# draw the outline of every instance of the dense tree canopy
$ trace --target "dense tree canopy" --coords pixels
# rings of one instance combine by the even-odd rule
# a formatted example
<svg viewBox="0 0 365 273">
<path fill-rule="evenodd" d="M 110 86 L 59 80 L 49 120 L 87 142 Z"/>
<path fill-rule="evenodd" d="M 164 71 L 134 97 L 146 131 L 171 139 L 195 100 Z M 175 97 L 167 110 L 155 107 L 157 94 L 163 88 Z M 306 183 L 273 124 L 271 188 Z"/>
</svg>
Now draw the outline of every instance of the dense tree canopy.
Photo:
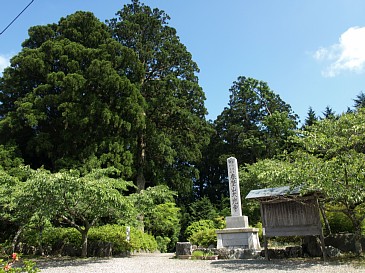
<svg viewBox="0 0 365 273">
<path fill-rule="evenodd" d="M 205 119 L 207 112 L 204 106 L 205 95 L 198 83 L 196 74 L 199 70 L 191 55 L 180 41 L 175 29 L 168 25 L 169 16 L 164 12 L 158 9 L 152 9 L 135 0 L 117 13 L 118 17 L 109 21 L 109 26 L 115 39 L 123 45 L 135 51 L 145 71 L 139 82 L 139 90 L 146 103 L 143 110 L 146 121 L 144 127 L 140 129 L 137 136 L 138 148 L 135 157 L 136 178 L 138 186 L 141 190 L 148 184 L 165 183 L 180 193 L 187 193 L 191 191 L 192 181 L 198 177 L 198 172 L 194 165 L 202 159 L 201 150 L 209 141 L 209 127 Z"/>
<path fill-rule="evenodd" d="M 227 174 L 226 159 L 231 156 L 235 156 L 240 165 L 255 163 L 258 159 L 270 158 L 292 148 L 288 137 L 293 136 L 297 123 L 297 117 L 292 111 L 290 105 L 284 102 L 278 95 L 273 92 L 265 82 L 251 78 L 239 77 L 233 84 L 230 90 L 229 106 L 224 109 L 222 113 L 218 116 L 213 125 L 215 132 L 212 137 L 211 142 L 205 153 L 205 159 L 202 163 L 202 175 L 197 188 L 199 192 L 207 194 L 213 199 L 220 198 L 222 193 L 227 196 L 228 187 L 226 178 Z"/>
<path fill-rule="evenodd" d="M 114 166 L 121 170 L 126 178 L 134 179 L 140 190 L 149 185 L 166 184 L 183 194 L 189 195 L 192 189 L 192 182 L 199 175 L 195 165 L 201 158 L 201 150 L 209 141 L 209 127 L 205 118 L 207 112 L 204 106 L 205 95 L 198 83 L 198 68 L 191 55 L 180 41 L 175 29 L 167 25 L 169 17 L 162 11 L 148 7 L 133 0 L 116 14 L 120 17 L 110 20 L 108 27 L 88 12 L 78 12 L 60 20 L 57 24 L 32 27 L 29 31 L 29 37 L 23 44 L 23 50 L 11 60 L 11 65 L 0 79 L 0 126 L 1 144 L 15 143 L 26 163 L 35 168 L 42 166 L 53 171 L 71 168 L 82 168 L 88 170 L 93 168 Z"/>
<path fill-rule="evenodd" d="M 30 37 L 23 44 L 23 50 L 11 60 L 11 66 L 6 69 L 0 83 L 0 114 L 2 118 L 0 122 L 1 143 L 15 142 L 19 148 L 26 163 L 36 168 L 42 166 L 54 172 L 63 168 L 98 167 L 115 166 L 127 176 L 132 172 L 132 148 L 135 143 L 132 131 L 143 126 L 142 106 L 143 102 L 136 87 L 131 81 L 143 72 L 135 54 L 112 39 L 106 26 L 95 18 L 91 13 L 78 12 L 60 20 L 58 24 L 30 28 Z"/>
</svg>

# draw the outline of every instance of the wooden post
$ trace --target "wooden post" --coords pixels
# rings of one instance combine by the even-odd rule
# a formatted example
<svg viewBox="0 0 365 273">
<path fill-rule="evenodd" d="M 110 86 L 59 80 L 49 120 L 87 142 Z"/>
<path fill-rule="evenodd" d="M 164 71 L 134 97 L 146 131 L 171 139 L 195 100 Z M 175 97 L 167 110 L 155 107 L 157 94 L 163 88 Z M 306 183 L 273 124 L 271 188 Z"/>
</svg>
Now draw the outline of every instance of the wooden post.
<svg viewBox="0 0 365 273">
<path fill-rule="evenodd" d="M 265 258 L 266 260 L 270 260 L 270 258 L 268 252 L 268 243 L 266 233 L 266 229 L 265 231 L 266 225 L 266 221 L 264 211 L 264 206 L 262 202 L 260 202 L 260 210 L 262 218 L 262 228 L 264 244 Z"/>
</svg>

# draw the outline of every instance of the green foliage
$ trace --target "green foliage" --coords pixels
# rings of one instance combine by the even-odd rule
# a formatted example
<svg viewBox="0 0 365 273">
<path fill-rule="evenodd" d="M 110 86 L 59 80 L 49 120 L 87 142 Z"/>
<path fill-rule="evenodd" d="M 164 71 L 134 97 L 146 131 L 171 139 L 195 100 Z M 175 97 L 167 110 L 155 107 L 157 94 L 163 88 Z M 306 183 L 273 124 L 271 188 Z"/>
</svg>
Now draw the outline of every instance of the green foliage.
<svg viewBox="0 0 365 273">
<path fill-rule="evenodd" d="M 144 75 L 139 78 L 139 92 L 143 97 L 145 102 L 143 112 L 145 119 L 145 126 L 140 128 L 137 133 L 137 149 L 134 154 L 134 165 L 137 184 L 140 190 L 144 189 L 147 181 L 153 186 L 162 183 L 168 185 L 170 188 L 179 192 L 178 198 L 189 198 L 192 190 L 192 181 L 198 178 L 198 172 L 195 166 L 202 158 L 201 150 L 209 141 L 210 127 L 205 119 L 207 111 L 204 105 L 205 95 L 199 84 L 196 74 L 199 70 L 197 64 L 192 60 L 192 56 L 181 42 L 174 29 L 168 23 L 170 17 L 163 11 L 156 8 L 152 9 L 136 0 L 131 3 L 126 5 L 116 14 L 117 18 L 111 19 L 108 23 L 114 39 L 135 52 L 144 68 Z"/>
<path fill-rule="evenodd" d="M 131 199 L 139 215 L 139 219 L 143 220 L 143 224 L 145 232 L 149 233 L 156 237 L 169 238 L 169 242 L 167 247 L 170 252 L 173 249 L 178 239 L 178 236 L 180 232 L 180 209 L 177 208 L 174 200 L 175 192 L 170 190 L 167 186 L 163 185 L 152 187 L 150 187 L 135 194 L 131 195 Z M 167 241 L 165 238 L 161 243 Z"/>
<path fill-rule="evenodd" d="M 122 226 L 116 225 L 104 225 L 106 226 L 95 227 L 90 229 L 90 232 L 88 238 L 90 242 L 108 242 L 112 243 L 113 255 L 123 254 L 132 251 L 132 247 L 130 243 L 126 241 L 126 228 Z"/>
<path fill-rule="evenodd" d="M 357 109 L 364 108 L 365 106 L 365 94 L 362 90 L 356 97 L 353 101 L 354 101 L 354 107 Z"/>
<path fill-rule="evenodd" d="M 197 249 L 192 252 L 192 259 L 197 259 L 195 258 L 203 259 L 201 258 L 205 259 L 205 258 L 213 256 L 215 254 L 210 250 L 205 249 L 203 250 Z"/>
<path fill-rule="evenodd" d="M 318 117 L 317 117 L 315 112 L 312 107 L 309 107 L 307 114 L 307 117 L 305 119 L 304 124 L 302 128 L 303 129 L 312 125 L 318 121 Z"/>
<path fill-rule="evenodd" d="M 22 159 L 19 151 L 15 145 L 12 145 L 8 144 L 4 145 L 0 144 L 0 168 L 8 172 L 8 173 L 16 175 L 17 173 L 17 169 L 19 166 L 23 164 L 23 159 Z"/>
<path fill-rule="evenodd" d="M 193 244 L 197 245 L 200 247 L 207 247 L 212 246 L 210 245 L 216 246 L 217 242 L 217 235 L 215 231 L 217 229 L 204 229 L 192 234 L 189 238 L 189 241 Z"/>
<path fill-rule="evenodd" d="M 282 157 L 283 161 L 273 160 L 262 161 L 248 167 L 241 173 L 244 189 L 251 189 L 248 185 L 259 188 L 263 187 L 283 185 L 300 186 L 303 194 L 310 192 L 320 192 L 324 197 L 325 205 L 329 210 L 333 208 L 347 216 L 352 225 L 355 235 L 358 255 L 362 250 L 360 242 L 362 223 L 365 217 L 365 162 L 365 111 L 361 108 L 354 112 L 350 112 L 339 117 L 327 118 L 317 122 L 301 131 L 293 138 L 300 149 Z"/>
<path fill-rule="evenodd" d="M 207 197 L 204 197 L 190 204 L 189 209 L 190 219 L 189 219 L 191 223 L 194 222 L 198 221 L 202 219 L 208 219 L 213 220 L 218 217 L 218 213 L 217 213 L 216 209 L 212 203 Z"/>
<path fill-rule="evenodd" d="M 36 215 L 46 218 L 58 217 L 76 230 L 81 233 L 83 239 L 82 248 L 82 255 L 86 257 L 87 251 L 87 236 L 89 229 L 93 226 L 103 217 L 135 217 L 135 215 L 128 215 L 132 210 L 128 210 L 132 206 L 129 200 L 121 194 L 132 184 L 120 179 L 111 177 L 118 177 L 118 171 L 112 168 L 101 170 L 96 170 L 84 176 L 80 176 L 78 172 L 72 171 L 52 174 L 47 171 L 41 169 L 34 171 L 25 184 L 18 188 L 16 200 L 16 209 L 18 214 L 24 214 L 23 217 L 29 221 Z"/>
<path fill-rule="evenodd" d="M 166 237 L 156 236 L 157 247 L 158 249 L 161 253 L 165 253 L 168 252 L 168 245 L 170 244 L 171 240 L 169 237 Z"/>
<path fill-rule="evenodd" d="M 244 215 L 247 215 L 252 223 L 257 223 L 260 219 L 260 211 L 259 202 L 245 199 L 248 193 L 252 190 L 274 187 L 289 185 L 291 184 L 291 179 L 290 175 L 293 167 L 291 163 L 284 161 L 276 159 L 264 159 L 266 160 L 261 160 L 254 164 L 250 165 L 246 165 L 239 170 L 240 183 L 241 191 L 241 196 L 243 211 Z"/>
<path fill-rule="evenodd" d="M 130 241 L 127 243 L 126 236 L 126 227 L 118 225 L 105 225 L 91 228 L 88 235 L 88 242 L 105 242 L 112 243 L 113 247 L 113 254 L 116 255 L 136 251 L 147 251 L 152 252 L 156 250 L 158 246 L 156 241 L 152 236 L 132 227 L 130 230 Z M 77 252 L 81 252 L 82 238 L 80 233 L 73 228 L 48 227 L 44 229 L 42 236 L 42 245 L 46 254 L 62 254 L 62 249 L 67 248 L 71 248 L 77 250 Z M 34 239 L 37 234 L 35 234 L 35 230 L 26 230 L 22 236 L 21 241 L 29 246 L 33 246 L 38 247 L 38 242 Z"/>
<path fill-rule="evenodd" d="M 130 233 L 130 240 L 131 241 L 127 242 L 126 237 L 126 227 L 118 225 L 105 225 L 103 226 L 95 227 L 90 230 L 89 239 L 90 241 L 94 241 L 109 242 L 113 244 L 113 254 L 116 255 L 136 251 L 147 251 L 154 252 L 157 248 L 157 243 L 155 239 L 151 235 L 144 233 L 137 229 L 131 226 Z"/>
<path fill-rule="evenodd" d="M 180 217 L 179 211 L 180 209 L 175 206 L 175 203 L 169 202 L 168 203 L 160 204 L 156 206 L 150 213 L 145 215 L 145 220 L 144 222 L 145 226 L 145 230 L 155 236 L 155 237 L 160 236 L 164 238 L 169 238 L 170 240 L 168 247 L 168 250 L 172 250 L 175 246 L 175 245 L 178 240 L 178 236 L 180 232 L 180 225 L 179 221 Z"/>
<path fill-rule="evenodd" d="M 3 259 L 0 259 L 0 273 L 6 272 L 13 273 L 19 273 L 23 272 L 30 273 L 36 273 L 41 271 L 36 267 L 36 263 L 34 261 L 23 259 L 25 260 L 22 260 L 23 265 L 21 266 L 17 265 L 17 263 L 19 263 L 20 256 L 16 253 L 14 253 L 13 252 L 11 260 L 9 257 L 8 261 L 4 261 Z"/>
<path fill-rule="evenodd" d="M 332 212 L 330 211 L 326 213 L 326 214 L 331 230 L 332 233 L 336 233 L 347 232 L 352 233 L 354 230 L 353 225 L 349 219 L 344 213 L 340 212 Z"/>
<path fill-rule="evenodd" d="M 66 228 L 47 226 L 42 231 L 41 238 L 39 232 L 35 229 L 28 229 L 30 228 L 24 230 L 20 239 L 21 243 L 29 247 L 33 247 L 39 251 L 41 247 L 45 255 L 59 254 L 61 255 L 64 248 L 76 250 L 78 254 L 81 252 L 82 238 L 81 234 L 73 228 Z"/>
<path fill-rule="evenodd" d="M 293 135 L 293 131 L 296 127 L 296 121 L 297 117 L 292 111 L 290 105 L 286 104 L 281 98 L 270 89 L 267 83 L 250 78 L 240 77 L 233 84 L 230 90 L 231 94 L 230 96 L 229 107 L 225 108 L 222 113 L 217 119 L 215 123 L 215 127 L 222 142 L 226 149 L 225 159 L 234 154 L 240 164 L 249 163 L 254 163 L 259 159 L 270 158 L 277 154 L 289 149 L 287 141 L 289 136 Z"/>
<path fill-rule="evenodd" d="M 215 227 L 213 220 L 200 220 L 196 222 L 194 222 L 190 225 L 189 225 L 185 231 L 185 235 L 188 239 L 189 238 L 194 234 L 203 230 L 212 229 L 216 228 Z"/>
<path fill-rule="evenodd" d="M 155 239 L 152 235 L 145 233 L 141 230 L 135 229 L 134 232 L 131 232 L 131 248 L 137 251 L 150 251 L 152 252 L 158 249 L 158 247 L 157 243 Z"/>
<path fill-rule="evenodd" d="M 228 196 L 227 162 L 225 161 L 231 156 L 236 157 L 240 166 L 247 164 L 252 164 L 262 159 L 268 158 L 272 158 L 286 151 L 292 151 L 294 147 L 290 139 L 294 134 L 297 124 L 297 115 L 294 114 L 289 104 L 285 103 L 279 96 L 272 91 L 266 83 L 252 78 L 238 77 L 237 81 L 234 82 L 230 90 L 230 97 L 228 105 L 217 118 L 212 125 L 215 131 L 212 135 L 210 144 L 204 151 L 205 158 L 201 166 L 201 174 L 197 189 L 201 195 L 206 195 L 212 200 L 219 200 L 224 196 Z"/>
<path fill-rule="evenodd" d="M 29 38 L 24 42 L 22 51 L 12 58 L 10 67 L 5 70 L 0 82 L 0 128 L 1 144 L 14 143 L 20 152 L 25 163 L 35 168 L 42 167 L 54 171 L 62 169 L 79 168 L 87 169 L 113 166 L 122 171 L 126 177 L 132 174 L 132 151 L 135 146 L 132 131 L 142 126 L 144 121 L 141 107 L 143 100 L 131 79 L 140 78 L 143 69 L 134 52 L 113 40 L 105 24 L 100 22 L 94 15 L 88 12 L 77 12 L 59 20 L 58 24 L 33 27 L 29 30 Z"/>
<path fill-rule="evenodd" d="M 49 249 L 49 248 L 53 251 L 58 251 L 63 248 L 69 246 L 75 249 L 81 250 L 82 239 L 81 235 L 78 231 L 73 228 L 58 228 L 48 227 L 43 231 L 42 240 L 42 244 L 45 249 Z M 30 233 L 27 237 L 27 243 L 32 243 L 33 238 L 34 234 Z M 37 244 L 32 244 L 33 246 L 37 246 Z"/>
</svg>

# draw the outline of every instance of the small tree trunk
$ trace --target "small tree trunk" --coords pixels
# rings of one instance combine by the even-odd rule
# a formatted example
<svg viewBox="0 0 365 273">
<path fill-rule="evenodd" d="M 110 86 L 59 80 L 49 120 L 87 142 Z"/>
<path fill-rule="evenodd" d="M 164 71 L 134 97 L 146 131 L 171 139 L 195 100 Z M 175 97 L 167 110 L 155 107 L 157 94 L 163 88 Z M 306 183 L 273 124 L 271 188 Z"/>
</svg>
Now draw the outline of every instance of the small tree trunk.
<svg viewBox="0 0 365 273">
<path fill-rule="evenodd" d="M 88 239 L 87 235 L 88 233 L 88 229 L 84 228 L 86 229 L 81 232 L 82 238 L 82 246 L 81 257 L 87 257 L 88 241 L 87 243 Z"/>
<path fill-rule="evenodd" d="M 360 226 L 356 226 L 355 229 L 354 237 L 355 243 L 355 251 L 357 256 L 361 256 L 362 254 L 363 248 L 362 250 L 361 238 L 362 238 L 361 234 L 361 230 Z"/>
<path fill-rule="evenodd" d="M 144 190 L 145 189 L 145 185 L 146 183 L 144 173 L 146 159 L 145 161 L 146 154 L 146 150 L 145 152 L 146 146 L 143 133 L 141 133 L 138 140 L 138 157 L 137 162 L 138 162 L 136 183 L 137 185 L 138 191 Z"/>
<path fill-rule="evenodd" d="M 20 227 L 14 237 L 12 243 L 12 251 L 13 253 L 16 252 L 16 248 L 18 239 L 21 234 L 22 230 L 23 232 L 23 227 Z"/>
</svg>

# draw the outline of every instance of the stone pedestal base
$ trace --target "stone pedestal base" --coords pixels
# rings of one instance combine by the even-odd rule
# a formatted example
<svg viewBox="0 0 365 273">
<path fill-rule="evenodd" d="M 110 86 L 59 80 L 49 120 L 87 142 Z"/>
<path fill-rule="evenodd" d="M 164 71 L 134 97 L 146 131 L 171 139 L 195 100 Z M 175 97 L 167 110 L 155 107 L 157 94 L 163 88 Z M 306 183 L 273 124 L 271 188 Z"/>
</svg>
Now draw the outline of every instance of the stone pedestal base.
<svg viewBox="0 0 365 273">
<path fill-rule="evenodd" d="M 261 249 L 259 241 L 258 232 L 259 230 L 256 228 L 250 228 L 248 224 L 248 216 L 231 216 L 226 218 L 226 228 L 222 230 L 216 230 L 217 238 L 217 249 L 225 248 L 230 249 L 238 249 L 257 250 Z"/>
<path fill-rule="evenodd" d="M 222 230 L 216 230 L 217 236 L 217 249 L 224 248 L 232 249 L 237 248 L 244 249 L 259 250 L 261 249 L 258 236 L 258 228 L 227 228 Z"/>
</svg>

